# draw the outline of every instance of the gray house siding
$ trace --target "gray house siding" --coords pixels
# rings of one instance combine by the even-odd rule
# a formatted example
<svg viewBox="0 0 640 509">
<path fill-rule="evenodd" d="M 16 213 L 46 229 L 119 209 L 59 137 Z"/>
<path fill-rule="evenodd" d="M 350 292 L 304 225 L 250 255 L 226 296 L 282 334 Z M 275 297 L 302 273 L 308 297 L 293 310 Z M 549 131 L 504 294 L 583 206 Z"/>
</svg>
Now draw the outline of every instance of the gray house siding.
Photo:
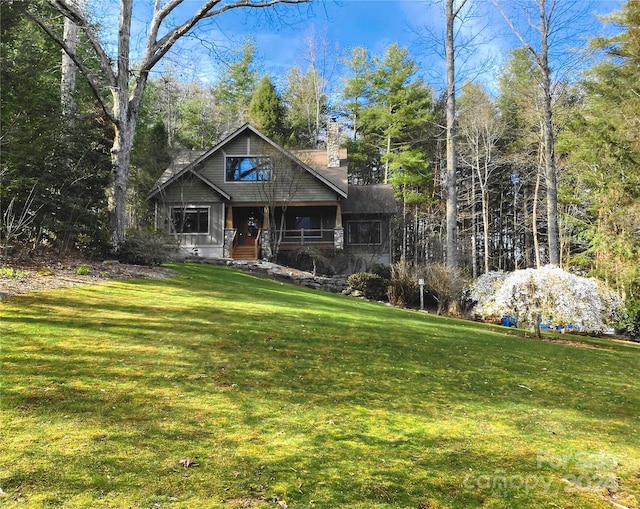
<svg viewBox="0 0 640 509">
<path fill-rule="evenodd" d="M 227 144 L 201 164 L 197 170 L 205 177 L 231 196 L 233 204 L 265 202 L 277 203 L 285 201 L 290 202 L 337 202 L 338 197 L 337 193 L 302 167 L 294 165 L 293 161 L 282 153 L 269 146 L 256 136 L 242 136 Z M 272 170 L 272 177 L 270 181 L 232 182 L 226 181 L 225 156 L 267 156 L 271 158 Z"/>
<path fill-rule="evenodd" d="M 182 154 L 163 174 L 149 194 L 149 199 L 155 202 L 157 228 L 164 228 L 179 239 L 183 255 L 216 258 L 246 256 L 246 250 L 253 248 L 268 259 L 279 249 L 293 249 L 300 245 L 329 246 L 336 249 L 344 249 L 355 259 L 368 267 L 373 263 L 390 264 L 389 219 L 395 210 L 392 187 L 357 186 L 354 190 L 347 182 L 346 156 L 330 164 L 329 150 L 300 152 L 295 155 L 284 150 L 250 125 L 246 124 L 206 152 Z M 226 162 L 228 157 L 268 157 L 271 162 L 235 160 L 227 176 Z M 353 236 L 357 241 L 349 242 L 349 223 L 359 221 L 362 225 Z M 273 232 L 281 228 L 282 244 L 273 244 Z M 374 242 L 369 232 L 376 230 Z"/>
<path fill-rule="evenodd" d="M 376 215 L 343 215 L 343 223 L 345 230 L 345 238 L 344 247 L 345 253 L 349 254 L 354 261 L 354 266 L 356 271 L 367 270 L 374 264 L 387 265 L 391 265 L 391 246 L 390 223 L 388 216 Z M 380 237 L 379 242 L 363 243 L 355 243 L 350 236 L 350 229 L 353 225 L 365 223 L 369 224 L 374 223 L 378 224 L 380 228 Z"/>
<path fill-rule="evenodd" d="M 179 204 L 190 204 L 194 202 L 221 202 L 221 196 L 203 182 L 195 177 L 191 177 L 182 179 L 166 189 L 161 196 L 161 200 L 166 203 Z"/>
<path fill-rule="evenodd" d="M 157 203 L 157 227 L 165 229 L 169 233 L 175 235 L 179 242 L 181 253 L 186 256 L 191 256 L 195 255 L 214 258 L 222 257 L 224 237 L 225 206 L 219 194 L 218 194 L 198 178 L 185 178 L 166 189 Z M 201 233 L 182 233 L 176 232 L 176 227 L 173 220 L 175 211 L 187 210 L 206 209 L 208 213 L 208 231 Z"/>
</svg>

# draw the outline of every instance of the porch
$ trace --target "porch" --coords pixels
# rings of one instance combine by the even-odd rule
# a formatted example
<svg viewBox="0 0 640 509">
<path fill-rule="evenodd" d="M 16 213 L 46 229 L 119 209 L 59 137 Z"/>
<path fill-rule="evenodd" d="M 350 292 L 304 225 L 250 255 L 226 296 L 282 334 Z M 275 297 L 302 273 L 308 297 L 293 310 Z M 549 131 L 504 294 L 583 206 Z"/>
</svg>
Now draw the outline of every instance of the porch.
<svg viewBox="0 0 640 509">
<path fill-rule="evenodd" d="M 227 207 L 224 249 L 224 257 L 240 260 L 256 260 L 260 258 L 270 259 L 276 251 L 294 249 L 304 246 L 332 247 L 338 249 L 343 249 L 344 241 L 340 205 L 333 204 L 324 206 L 301 206 L 277 207 L 272 214 L 268 206 L 239 207 Z"/>
</svg>

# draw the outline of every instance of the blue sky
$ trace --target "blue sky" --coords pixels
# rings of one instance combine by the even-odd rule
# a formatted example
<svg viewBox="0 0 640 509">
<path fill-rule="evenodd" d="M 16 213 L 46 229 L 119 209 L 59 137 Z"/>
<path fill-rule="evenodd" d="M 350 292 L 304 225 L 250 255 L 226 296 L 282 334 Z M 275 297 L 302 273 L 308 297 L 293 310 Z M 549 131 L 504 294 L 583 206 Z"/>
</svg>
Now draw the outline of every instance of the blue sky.
<svg viewBox="0 0 640 509">
<path fill-rule="evenodd" d="M 372 55 L 382 56 L 389 45 L 396 42 L 407 48 L 421 69 L 420 73 L 437 91 L 443 88 L 444 61 L 442 47 L 444 28 L 443 1 L 413 0 L 316 0 L 311 3 L 298 6 L 281 6 L 276 10 L 242 10 L 229 11 L 199 27 L 196 36 L 181 42 L 158 70 L 170 64 L 178 69 L 184 80 L 199 79 L 205 82 L 214 82 L 221 67 L 231 52 L 239 50 L 248 36 L 257 42 L 257 57 L 262 71 L 270 73 L 277 83 L 294 65 L 305 70 L 309 63 L 309 39 L 313 39 L 318 46 L 328 45 L 328 62 L 327 73 L 337 76 L 338 72 L 330 68 L 353 47 L 365 46 Z M 509 50 L 519 44 L 490 0 L 469 0 L 468 4 L 477 8 L 462 28 L 462 37 L 482 33 L 482 44 L 475 46 L 469 61 L 483 64 L 483 72 L 468 75 L 475 80 L 489 85 Z M 589 19 L 579 26 L 574 26 L 571 46 L 582 46 L 583 40 L 603 33 L 605 27 L 596 19 L 596 14 L 607 14 L 620 8 L 623 0 L 580 0 L 582 5 L 588 4 Z M 200 0 L 187 0 L 181 8 L 184 15 L 193 12 L 200 4 Z M 139 10 L 137 16 L 138 27 L 144 26 L 145 10 Z M 513 5 L 512 0 L 500 0 L 508 7 Z M 561 54 L 566 56 L 569 52 L 563 44 Z M 566 0 L 558 0 L 562 4 L 567 5 Z M 527 26 L 520 18 L 520 26 Z M 316 51 L 319 57 L 324 52 Z M 466 65 L 467 70 L 474 65 Z"/>
</svg>

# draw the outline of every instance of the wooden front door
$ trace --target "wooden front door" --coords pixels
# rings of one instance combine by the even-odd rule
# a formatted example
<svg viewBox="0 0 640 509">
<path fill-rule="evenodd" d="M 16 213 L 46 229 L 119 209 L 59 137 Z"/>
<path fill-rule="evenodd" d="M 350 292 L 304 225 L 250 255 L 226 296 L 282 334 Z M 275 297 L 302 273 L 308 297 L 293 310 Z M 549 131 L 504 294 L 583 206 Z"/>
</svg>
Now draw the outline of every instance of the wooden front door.
<svg viewBox="0 0 640 509">
<path fill-rule="evenodd" d="M 237 241 L 238 245 L 252 246 L 255 245 L 259 229 L 262 222 L 262 215 L 257 208 L 234 208 L 234 227 L 237 231 Z"/>
</svg>

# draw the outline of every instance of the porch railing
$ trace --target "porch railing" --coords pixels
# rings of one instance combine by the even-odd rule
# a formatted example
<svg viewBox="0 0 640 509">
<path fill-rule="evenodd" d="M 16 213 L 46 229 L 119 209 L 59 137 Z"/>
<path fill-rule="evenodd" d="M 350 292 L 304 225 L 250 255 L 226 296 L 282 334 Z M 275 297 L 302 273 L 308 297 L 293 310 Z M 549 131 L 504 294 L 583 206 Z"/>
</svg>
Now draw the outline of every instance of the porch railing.
<svg viewBox="0 0 640 509">
<path fill-rule="evenodd" d="M 254 248 L 255 248 L 255 259 L 259 259 L 262 241 L 262 230 L 260 227 L 257 232 Z"/>
<path fill-rule="evenodd" d="M 282 244 L 296 244 L 303 245 L 307 243 L 319 243 L 334 242 L 334 229 L 332 228 L 306 229 L 303 228 L 299 229 L 288 229 L 283 231 Z"/>
<path fill-rule="evenodd" d="M 236 246 L 238 242 L 238 230 L 236 229 L 234 229 L 231 241 L 231 253 Z"/>
</svg>

